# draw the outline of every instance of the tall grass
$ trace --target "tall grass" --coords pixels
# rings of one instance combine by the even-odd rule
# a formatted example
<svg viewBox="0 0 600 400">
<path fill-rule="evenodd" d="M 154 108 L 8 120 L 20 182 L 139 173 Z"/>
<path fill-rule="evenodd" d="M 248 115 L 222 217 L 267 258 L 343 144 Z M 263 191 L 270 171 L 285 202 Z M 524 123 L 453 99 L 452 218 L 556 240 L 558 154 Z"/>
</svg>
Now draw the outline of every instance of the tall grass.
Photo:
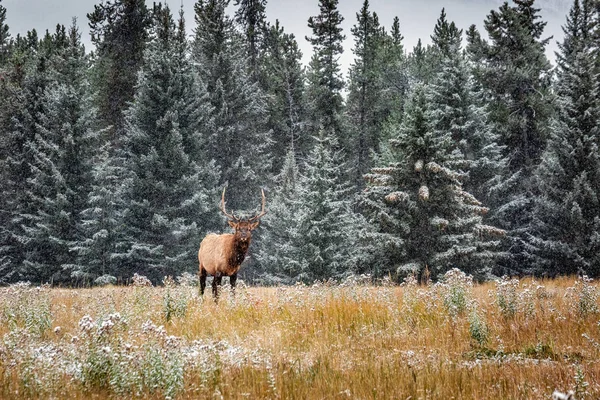
<svg viewBox="0 0 600 400">
<path fill-rule="evenodd" d="M 264 288 L 238 287 L 234 296 L 225 288 L 217 305 L 208 294 L 199 300 L 197 288 L 186 283 L 190 280 L 166 280 L 163 287 L 149 287 L 146 282 L 132 286 L 74 290 L 37 288 L 22 284 L 0 289 L 0 398 L 127 398 L 340 399 L 386 399 L 390 398 L 437 399 L 549 399 L 554 390 L 575 392 L 578 398 L 600 399 L 600 341 L 599 284 L 587 279 L 562 279 L 550 281 L 506 280 L 478 285 L 459 271 L 453 271 L 436 285 L 420 286 L 411 279 L 401 286 L 366 284 L 364 279 L 351 279 L 341 284 Z"/>
</svg>

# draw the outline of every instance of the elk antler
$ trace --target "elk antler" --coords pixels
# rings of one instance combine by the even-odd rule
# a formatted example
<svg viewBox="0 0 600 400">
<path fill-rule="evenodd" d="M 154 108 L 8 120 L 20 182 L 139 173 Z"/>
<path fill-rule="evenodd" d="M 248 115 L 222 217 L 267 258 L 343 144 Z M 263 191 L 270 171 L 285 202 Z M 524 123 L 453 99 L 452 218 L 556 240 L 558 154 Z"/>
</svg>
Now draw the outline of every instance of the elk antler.
<svg viewBox="0 0 600 400">
<path fill-rule="evenodd" d="M 225 201 L 224 197 L 225 195 L 226 187 L 225 187 L 222 193 L 222 201 L 221 199 L 220 209 L 223 213 L 226 216 L 230 219 L 235 221 L 239 220 L 238 219 L 235 215 L 227 213 L 225 206 Z"/>
<path fill-rule="evenodd" d="M 265 190 L 261 189 L 262 199 L 262 208 L 261 213 L 249 219 L 249 222 L 253 222 L 253 221 L 257 220 L 266 214 L 265 207 L 266 198 L 265 197 L 264 191 Z"/>
</svg>

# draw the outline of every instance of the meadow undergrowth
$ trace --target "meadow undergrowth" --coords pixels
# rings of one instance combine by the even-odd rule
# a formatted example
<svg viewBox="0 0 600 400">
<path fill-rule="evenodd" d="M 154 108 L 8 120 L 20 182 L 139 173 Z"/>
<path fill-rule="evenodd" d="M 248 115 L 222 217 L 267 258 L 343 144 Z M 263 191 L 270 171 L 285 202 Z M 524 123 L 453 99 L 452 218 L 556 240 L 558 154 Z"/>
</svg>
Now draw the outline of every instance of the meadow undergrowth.
<svg viewBox="0 0 600 400">
<path fill-rule="evenodd" d="M 344 281 L 270 288 L 250 288 L 241 283 L 234 294 L 225 285 L 217 304 L 208 292 L 201 300 L 193 277 L 166 278 L 161 287 L 153 287 L 141 276 L 134 277 L 132 286 L 85 289 L 54 289 L 21 284 L 0 288 L 0 398 L 174 398 L 277 399 L 346 398 L 356 399 L 395 398 L 434 399 L 460 398 L 549 399 L 554 390 L 571 391 L 581 398 L 600 398 L 600 320 L 598 283 L 587 278 L 545 281 L 506 279 L 475 285 L 471 277 L 453 269 L 437 283 L 423 286 L 411 278 L 398 287 L 387 281 L 373 282 L 369 276 L 351 277 Z"/>
</svg>

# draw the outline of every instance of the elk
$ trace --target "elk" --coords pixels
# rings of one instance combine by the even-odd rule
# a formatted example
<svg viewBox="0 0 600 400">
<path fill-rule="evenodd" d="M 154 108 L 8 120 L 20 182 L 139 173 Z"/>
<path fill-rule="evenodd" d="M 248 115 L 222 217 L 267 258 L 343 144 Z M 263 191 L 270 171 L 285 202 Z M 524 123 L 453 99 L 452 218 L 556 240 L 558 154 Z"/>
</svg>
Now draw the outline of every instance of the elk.
<svg viewBox="0 0 600 400">
<path fill-rule="evenodd" d="M 234 229 L 234 234 L 209 234 L 202 240 L 198 254 L 199 265 L 200 295 L 203 296 L 206 285 L 206 278 L 208 274 L 213 275 L 212 289 L 215 300 L 218 298 L 218 285 L 221 285 L 222 276 L 229 276 L 231 286 L 234 290 L 237 278 L 237 273 L 246 256 L 252 237 L 251 232 L 259 226 L 260 218 L 266 214 L 265 207 L 265 197 L 264 190 L 261 190 L 262 198 L 262 208 L 260 213 L 250 218 L 239 218 L 234 215 L 227 212 L 225 205 L 225 188 L 222 194 L 220 206 L 220 210 L 228 219 L 228 225 Z"/>
</svg>

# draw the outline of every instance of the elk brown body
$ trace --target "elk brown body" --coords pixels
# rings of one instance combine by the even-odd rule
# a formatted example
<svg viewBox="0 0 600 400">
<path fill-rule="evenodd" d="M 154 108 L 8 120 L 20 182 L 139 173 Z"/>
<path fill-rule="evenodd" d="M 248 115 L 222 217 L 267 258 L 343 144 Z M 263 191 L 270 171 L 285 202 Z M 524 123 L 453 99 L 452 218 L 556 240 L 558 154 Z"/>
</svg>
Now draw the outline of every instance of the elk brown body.
<svg viewBox="0 0 600 400">
<path fill-rule="evenodd" d="M 215 300 L 218 296 L 218 285 L 221 285 L 222 277 L 229 276 L 232 288 L 235 288 L 237 278 L 237 274 L 246 256 L 251 240 L 251 232 L 258 227 L 261 217 L 266 214 L 265 209 L 265 198 L 264 191 L 262 191 L 262 209 L 260 213 L 252 218 L 244 219 L 239 218 L 232 214 L 227 213 L 225 206 L 225 188 L 222 195 L 220 210 L 228 217 L 228 223 L 234 230 L 234 234 L 208 234 L 201 242 L 198 256 L 199 262 L 200 296 L 204 294 L 207 275 L 213 275 L 212 289 Z"/>
</svg>

